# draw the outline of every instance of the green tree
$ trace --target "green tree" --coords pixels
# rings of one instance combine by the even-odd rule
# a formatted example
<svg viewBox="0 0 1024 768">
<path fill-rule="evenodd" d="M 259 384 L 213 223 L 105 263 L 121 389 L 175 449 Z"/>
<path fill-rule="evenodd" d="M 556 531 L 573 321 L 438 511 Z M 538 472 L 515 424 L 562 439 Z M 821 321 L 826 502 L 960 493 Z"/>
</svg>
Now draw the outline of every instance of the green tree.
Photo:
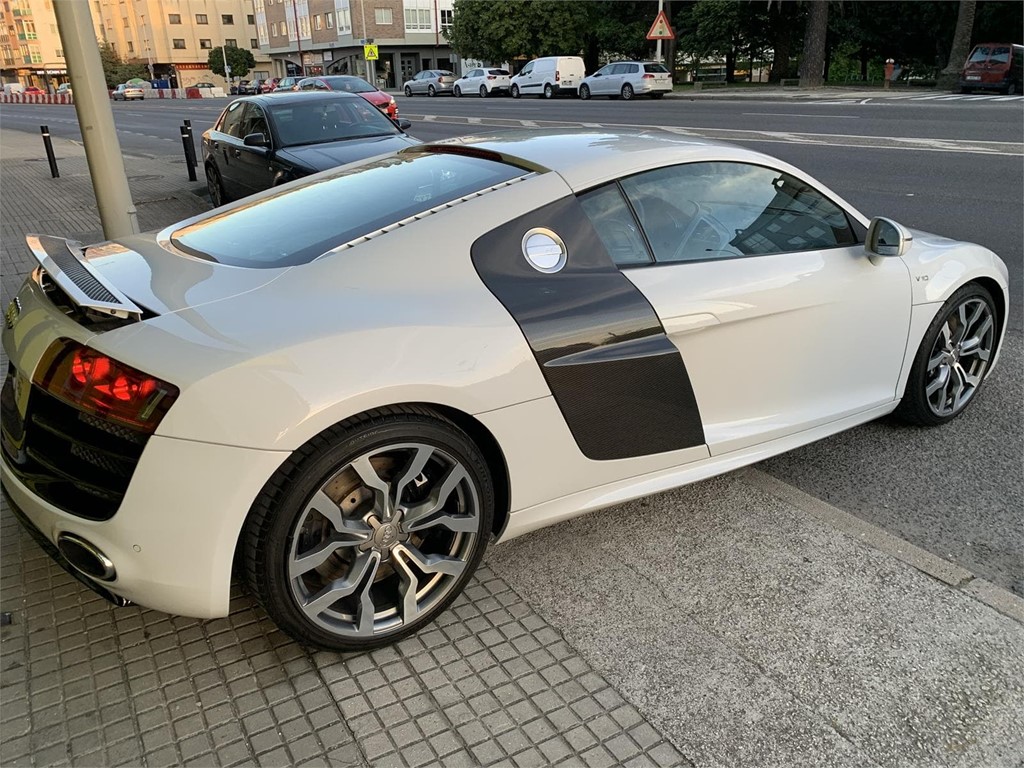
<svg viewBox="0 0 1024 768">
<path fill-rule="evenodd" d="M 801 69 L 800 86 L 804 88 L 817 88 L 823 86 L 823 75 L 826 65 L 826 39 L 828 27 L 829 0 L 811 0 L 805 28 Z"/>
<path fill-rule="evenodd" d="M 251 51 L 233 46 L 222 47 L 218 46 L 210 51 L 208 58 L 208 66 L 214 74 L 225 76 L 224 57 L 226 50 L 227 63 L 231 71 L 231 77 L 243 78 L 255 67 L 255 60 Z"/>
<path fill-rule="evenodd" d="M 960 0 L 956 25 L 946 67 L 942 70 L 938 83 L 940 87 L 951 89 L 957 86 L 959 79 L 959 73 L 971 49 L 971 41 L 976 11 L 976 0 Z"/>
<path fill-rule="evenodd" d="M 149 72 L 145 63 L 137 59 L 125 60 L 119 56 L 113 46 L 107 43 L 98 44 L 106 85 L 111 89 L 122 83 L 134 78 L 148 79 Z"/>
</svg>

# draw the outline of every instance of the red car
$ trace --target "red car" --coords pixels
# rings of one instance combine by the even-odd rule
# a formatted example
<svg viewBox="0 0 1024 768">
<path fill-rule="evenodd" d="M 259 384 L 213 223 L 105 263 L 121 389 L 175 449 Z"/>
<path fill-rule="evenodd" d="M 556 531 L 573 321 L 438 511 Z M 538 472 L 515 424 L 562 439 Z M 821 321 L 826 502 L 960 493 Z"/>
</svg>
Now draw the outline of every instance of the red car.
<svg viewBox="0 0 1024 768">
<path fill-rule="evenodd" d="M 34 86 L 26 86 L 23 91 L 24 94 L 45 95 L 46 91 L 38 87 Z"/>
<path fill-rule="evenodd" d="M 362 78 L 346 75 L 338 76 L 322 76 L 306 78 L 298 82 L 298 90 L 302 91 L 307 90 L 322 91 L 329 90 L 356 93 L 377 107 L 388 116 L 396 120 L 398 116 L 398 108 L 392 96 L 376 88 Z"/>
<path fill-rule="evenodd" d="M 268 93 L 272 92 L 276 87 L 278 82 L 278 78 L 271 78 L 260 81 L 259 87 L 260 93 Z"/>
</svg>

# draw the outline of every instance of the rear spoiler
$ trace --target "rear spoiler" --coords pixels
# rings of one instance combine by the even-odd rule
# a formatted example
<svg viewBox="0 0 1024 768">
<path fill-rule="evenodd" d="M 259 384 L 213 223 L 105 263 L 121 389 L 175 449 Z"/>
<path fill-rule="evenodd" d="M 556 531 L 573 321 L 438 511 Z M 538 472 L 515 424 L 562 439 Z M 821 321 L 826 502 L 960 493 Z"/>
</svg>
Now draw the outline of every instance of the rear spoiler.
<svg viewBox="0 0 1024 768">
<path fill-rule="evenodd" d="M 85 259 L 82 243 L 52 236 L 30 234 L 25 237 L 27 245 L 40 266 L 76 306 L 122 319 L 141 320 L 143 311 L 99 274 Z"/>
</svg>

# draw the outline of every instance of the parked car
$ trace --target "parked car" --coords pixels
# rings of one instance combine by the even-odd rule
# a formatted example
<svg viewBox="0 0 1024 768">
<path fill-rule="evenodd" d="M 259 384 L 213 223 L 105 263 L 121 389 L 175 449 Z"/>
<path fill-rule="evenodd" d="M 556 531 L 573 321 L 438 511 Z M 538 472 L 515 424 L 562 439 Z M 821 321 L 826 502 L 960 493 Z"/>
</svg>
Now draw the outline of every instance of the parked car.
<svg viewBox="0 0 1024 768">
<path fill-rule="evenodd" d="M 47 94 L 45 90 L 36 86 L 26 86 L 23 91 L 24 94 L 33 95 L 43 95 Z"/>
<path fill-rule="evenodd" d="M 145 92 L 143 88 L 139 86 L 126 84 L 120 84 L 111 92 L 111 97 L 114 101 L 123 100 L 121 101 L 134 100 L 144 100 L 145 96 Z"/>
<path fill-rule="evenodd" d="M 655 62 L 617 62 L 609 64 L 583 79 L 578 88 L 580 99 L 588 99 L 592 96 L 605 96 L 630 100 L 637 96 L 646 95 L 653 99 L 659 99 L 673 90 L 670 73 L 663 64 Z"/>
<path fill-rule="evenodd" d="M 348 75 L 324 76 L 301 79 L 298 84 L 298 91 L 326 91 L 330 90 L 355 93 L 373 104 L 392 119 L 398 119 L 398 109 L 394 98 L 387 93 L 373 86 L 362 78 Z"/>
<path fill-rule="evenodd" d="M 293 77 L 287 77 L 279 79 L 274 89 L 275 92 L 298 90 L 298 83 L 301 78 Z"/>
<path fill-rule="evenodd" d="M 271 93 L 276 89 L 278 78 L 270 78 L 259 81 L 259 93 Z"/>
<path fill-rule="evenodd" d="M 1021 92 L 1024 81 L 1024 45 L 1004 43 L 984 43 L 975 46 L 961 71 L 959 84 L 961 93 L 968 93 L 974 90 L 996 90 L 1006 94 L 1013 94 Z"/>
<path fill-rule="evenodd" d="M 419 143 L 404 132 L 412 124 L 403 119 L 398 125 L 356 94 L 324 92 L 314 94 L 284 93 L 240 98 L 228 105 L 211 129 L 202 134 L 202 151 L 207 182 L 212 202 L 217 206 L 313 173 L 367 157 L 394 152 Z"/>
<path fill-rule="evenodd" d="M 205 81 L 196 83 L 190 87 L 200 88 L 212 88 L 217 87 L 214 83 Z"/>
<path fill-rule="evenodd" d="M 235 93 L 238 95 L 254 95 L 260 92 L 259 90 L 261 81 L 257 80 L 241 80 L 238 84 Z"/>
<path fill-rule="evenodd" d="M 575 56 L 555 56 L 535 59 L 527 63 L 522 70 L 510 79 L 510 93 L 514 99 L 524 95 L 535 95 L 550 99 L 559 94 L 576 95 L 578 86 L 585 76 L 585 66 L 582 58 Z"/>
<path fill-rule="evenodd" d="M 464 94 L 477 94 L 482 98 L 497 94 L 508 94 L 510 86 L 510 75 L 508 71 L 500 68 L 476 68 L 468 72 L 453 84 L 453 96 L 460 97 Z"/>
<path fill-rule="evenodd" d="M 73 91 L 72 87 L 70 83 L 63 83 L 58 86 L 56 93 L 58 95 L 64 95 L 73 96 Z"/>
<path fill-rule="evenodd" d="M 19 94 L 25 92 L 25 87 L 22 83 L 14 82 L 12 83 L 3 83 L 3 93 L 8 95 L 13 94 Z"/>
<path fill-rule="evenodd" d="M 447 70 L 432 69 L 418 72 L 414 77 L 404 83 L 403 90 L 406 96 L 410 97 L 416 94 L 427 95 L 432 97 L 441 94 L 452 94 L 453 86 L 457 78 L 453 73 Z"/>
<path fill-rule="evenodd" d="M 361 651 L 397 641 L 434 621 L 466 586 L 489 545 L 585 512 L 725 472 L 892 413 L 915 425 L 946 425 L 946 440 L 956 439 L 954 420 L 977 400 L 998 360 L 1009 310 L 1008 267 L 987 248 L 914 232 L 886 218 L 869 219 L 800 169 L 753 150 L 657 131 L 537 130 L 451 139 L 345 165 L 153 232 L 89 247 L 56 237 L 27 237 L 38 266 L 25 280 L 1 333 L 10 368 L 0 399 L 0 478 L 20 518 L 62 562 L 107 596 L 174 614 L 210 618 L 228 615 L 233 568 L 278 625 L 306 645 Z M 243 100 L 245 107 L 277 98 L 301 109 L 302 96 L 286 94 Z"/>
</svg>

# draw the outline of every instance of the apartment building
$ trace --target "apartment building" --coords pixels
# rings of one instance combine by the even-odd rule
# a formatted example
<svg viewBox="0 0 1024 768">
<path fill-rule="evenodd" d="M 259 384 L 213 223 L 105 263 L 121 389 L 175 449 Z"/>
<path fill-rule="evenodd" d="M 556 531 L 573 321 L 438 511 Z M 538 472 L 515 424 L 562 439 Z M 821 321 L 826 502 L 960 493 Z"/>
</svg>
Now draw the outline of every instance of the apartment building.
<svg viewBox="0 0 1024 768">
<path fill-rule="evenodd" d="M 325 74 L 355 74 L 366 77 L 371 72 L 379 87 L 400 87 L 403 81 L 422 69 L 437 68 L 452 68 L 454 56 L 442 32 L 451 24 L 453 12 L 452 0 L 253 0 L 260 50 L 271 58 L 272 77 Z M 378 59 L 369 69 L 363 55 L 363 39 L 372 39 L 378 47 Z"/>
<path fill-rule="evenodd" d="M 35 86 L 48 90 L 67 80 L 67 72 L 62 43 L 59 36 L 51 0 L 4 0 L 0 6 L 0 77 L 3 83 L 19 83 L 25 86 Z"/>
</svg>

